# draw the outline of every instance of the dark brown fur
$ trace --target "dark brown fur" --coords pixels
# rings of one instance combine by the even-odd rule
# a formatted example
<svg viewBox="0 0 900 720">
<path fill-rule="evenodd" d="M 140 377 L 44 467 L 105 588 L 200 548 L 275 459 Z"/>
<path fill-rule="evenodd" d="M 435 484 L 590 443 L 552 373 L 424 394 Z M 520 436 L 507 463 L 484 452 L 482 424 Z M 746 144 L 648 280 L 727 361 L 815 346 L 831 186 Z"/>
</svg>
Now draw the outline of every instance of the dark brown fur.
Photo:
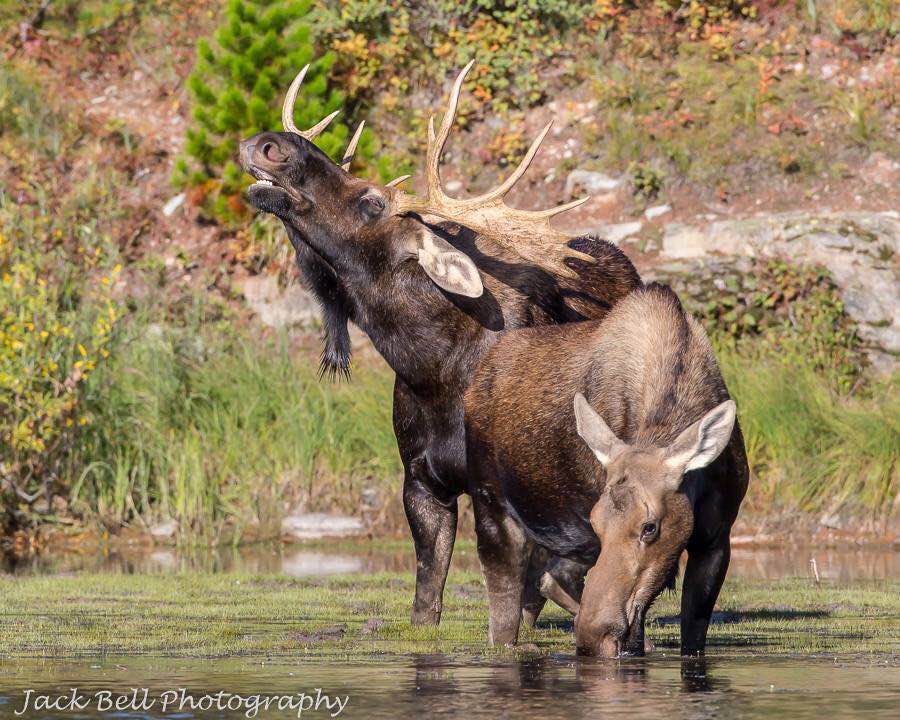
<svg viewBox="0 0 900 720">
<path fill-rule="evenodd" d="M 527 326 L 574 322 L 604 316 L 617 301 L 641 283 L 632 263 L 616 248 L 603 240 L 587 237 L 575 240 L 572 245 L 598 258 L 595 263 L 571 261 L 581 276 L 576 280 L 562 279 L 525 263 L 490 240 L 451 223 L 433 224 L 429 218 L 391 215 L 392 190 L 349 175 L 309 142 L 291 133 L 263 133 L 242 143 L 241 159 L 246 169 L 257 177 L 273 180 L 275 186 L 255 185 L 247 193 L 255 206 L 280 218 L 295 249 L 303 276 L 322 306 L 325 319 L 324 368 L 347 373 L 351 352 L 346 326 L 351 320 L 364 330 L 395 373 L 393 423 L 405 471 L 403 498 L 416 550 L 417 576 L 412 618 L 415 623 L 436 623 L 440 619 L 443 590 L 456 532 L 458 496 L 471 488 L 466 463 L 462 397 L 482 356 L 505 330 Z M 415 258 L 425 232 L 472 259 L 483 281 L 484 294 L 475 298 L 450 293 L 438 287 Z M 529 601 L 533 616 L 541 608 L 539 596 Z"/>
<path fill-rule="evenodd" d="M 748 473 L 740 431 L 736 424 L 727 449 L 708 467 L 687 473 L 675 491 L 668 491 L 660 470 L 662 453 L 683 431 L 729 397 L 705 334 L 668 288 L 653 284 L 622 299 L 604 320 L 517 330 L 506 334 L 488 351 L 466 395 L 467 443 L 479 549 L 491 599 L 491 632 L 494 642 L 515 642 L 524 572 L 521 548 L 536 542 L 558 555 L 594 568 L 594 577 L 604 576 L 599 589 L 589 573 L 578 621 L 579 646 L 590 652 L 643 651 L 643 614 L 653 597 L 671 582 L 682 549 L 690 552 L 682 601 L 682 650 L 687 653 L 702 651 L 709 617 L 728 564 L 730 529 L 746 489 Z M 580 391 L 631 452 L 606 472 L 577 431 L 572 398 Z M 637 573 L 648 598 L 628 619 L 601 603 L 616 585 L 634 587 Z M 629 560 L 630 535 L 651 508 L 662 519 L 658 538 Z"/>
</svg>

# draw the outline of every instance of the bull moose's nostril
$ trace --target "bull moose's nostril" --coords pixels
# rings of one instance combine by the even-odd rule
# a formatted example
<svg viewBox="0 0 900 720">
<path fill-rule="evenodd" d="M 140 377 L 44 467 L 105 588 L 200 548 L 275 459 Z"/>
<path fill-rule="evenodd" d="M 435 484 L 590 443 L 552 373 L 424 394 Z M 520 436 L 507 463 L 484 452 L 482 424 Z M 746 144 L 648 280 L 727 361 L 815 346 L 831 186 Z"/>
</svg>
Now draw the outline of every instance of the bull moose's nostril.
<svg viewBox="0 0 900 720">
<path fill-rule="evenodd" d="M 272 162 L 283 162 L 286 158 L 280 151 L 274 142 L 266 142 L 262 148 L 262 155 L 268 160 Z"/>
</svg>

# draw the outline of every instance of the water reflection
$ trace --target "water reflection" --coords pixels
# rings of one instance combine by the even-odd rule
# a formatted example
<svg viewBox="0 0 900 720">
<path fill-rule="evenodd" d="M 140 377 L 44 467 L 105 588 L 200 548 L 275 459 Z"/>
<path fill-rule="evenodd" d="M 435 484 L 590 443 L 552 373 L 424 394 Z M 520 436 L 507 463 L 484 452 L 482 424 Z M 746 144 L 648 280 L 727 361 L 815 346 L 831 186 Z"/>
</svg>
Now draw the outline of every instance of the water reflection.
<svg viewBox="0 0 900 720">
<path fill-rule="evenodd" d="M 402 719 L 428 717 L 571 719 L 626 716 L 637 719 L 665 714 L 666 720 L 698 720 L 715 717 L 756 718 L 780 716 L 794 718 L 830 716 L 845 718 L 888 716 L 900 699 L 900 673 L 895 660 L 813 658 L 717 657 L 710 659 L 681 659 L 676 656 L 609 661 L 562 655 L 549 657 L 460 662 L 442 655 L 421 655 L 367 664 L 329 664 L 279 659 L 278 663 L 234 660 L 190 661 L 132 658 L 81 663 L 70 661 L 0 663 L 0 718 L 11 718 L 22 705 L 26 687 L 45 693 L 68 693 L 74 687 L 88 694 L 102 689 L 127 695 L 135 688 L 148 688 L 151 699 L 173 688 L 184 688 L 194 696 L 222 691 L 241 695 L 310 693 L 319 688 L 331 696 L 349 695 L 350 702 L 341 717 Z M 103 713 L 89 707 L 83 713 L 29 714 L 32 718 L 175 717 L 158 711 Z M 243 712 L 186 711 L 176 715 L 181 718 L 244 717 Z M 258 717 L 296 717 L 295 713 L 272 711 Z M 325 711 L 304 713 L 301 717 L 329 717 Z"/>
<path fill-rule="evenodd" d="M 161 547 L 124 549 L 97 555 L 85 555 L 74 553 L 49 553 L 18 559 L 7 558 L 0 571 L 17 574 L 63 574 L 85 572 L 137 573 L 224 572 L 276 573 L 294 577 L 304 577 L 394 571 L 413 571 L 416 565 L 412 547 L 402 550 L 385 550 L 372 543 L 362 542 L 343 546 L 338 551 L 290 545 L 254 545 L 245 547 L 184 551 Z M 807 548 L 765 549 L 735 548 L 732 553 L 729 576 L 753 579 L 774 579 L 797 577 L 837 581 L 878 580 L 900 577 L 900 552 L 882 549 L 815 549 Z M 454 552 L 453 565 L 456 569 L 479 571 L 479 565 L 474 550 L 463 547 Z"/>
</svg>

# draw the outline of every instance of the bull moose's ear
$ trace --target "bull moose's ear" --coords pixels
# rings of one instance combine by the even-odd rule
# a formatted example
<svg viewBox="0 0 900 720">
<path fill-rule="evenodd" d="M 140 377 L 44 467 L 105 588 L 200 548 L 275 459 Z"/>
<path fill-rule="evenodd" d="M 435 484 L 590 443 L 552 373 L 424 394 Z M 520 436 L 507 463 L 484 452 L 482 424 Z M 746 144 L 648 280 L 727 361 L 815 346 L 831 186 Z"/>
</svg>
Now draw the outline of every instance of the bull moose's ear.
<svg viewBox="0 0 900 720">
<path fill-rule="evenodd" d="M 576 393 L 574 401 L 574 405 L 577 431 L 594 453 L 598 460 L 604 467 L 608 465 L 614 457 L 628 447 L 615 435 L 602 418 L 590 405 L 582 393 Z"/>
<path fill-rule="evenodd" d="M 484 291 L 482 280 L 475 264 L 471 259 L 444 240 L 423 227 L 417 254 L 419 263 L 434 283 L 446 291 L 467 297 L 480 297 Z"/>
<path fill-rule="evenodd" d="M 710 411 L 702 418 L 683 431 L 679 436 L 666 450 L 666 462 L 672 468 L 683 467 L 684 472 L 705 467 L 714 461 L 724 449 L 730 440 L 735 420 L 736 408 L 734 401 L 727 400 Z"/>
</svg>

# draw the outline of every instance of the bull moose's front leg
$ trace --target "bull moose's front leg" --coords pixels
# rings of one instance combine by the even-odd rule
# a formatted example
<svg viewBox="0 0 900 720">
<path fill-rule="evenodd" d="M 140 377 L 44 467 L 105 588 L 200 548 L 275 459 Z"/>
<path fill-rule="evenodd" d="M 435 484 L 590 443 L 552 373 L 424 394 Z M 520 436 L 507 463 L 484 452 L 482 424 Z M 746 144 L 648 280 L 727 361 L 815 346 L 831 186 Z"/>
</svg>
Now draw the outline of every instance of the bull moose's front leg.
<svg viewBox="0 0 900 720">
<path fill-rule="evenodd" d="M 708 627 L 715 604 L 728 569 L 730 557 L 730 540 L 727 530 L 723 538 L 710 547 L 696 549 L 692 548 L 688 550 L 688 559 L 682 587 L 681 616 L 681 655 L 698 655 L 704 652 Z"/>
<path fill-rule="evenodd" d="M 527 542 L 523 528 L 483 491 L 473 494 L 473 506 L 475 517 L 478 553 L 486 583 L 489 603 L 489 633 L 488 640 L 491 645 L 514 645 L 517 641 L 523 606 L 523 596 L 530 554 L 527 550 Z"/>
<path fill-rule="evenodd" d="M 413 537 L 416 556 L 416 581 L 415 596 L 412 613 L 412 624 L 417 625 L 434 625 L 439 624 L 442 610 L 442 597 L 451 559 L 457 528 L 457 501 L 455 497 L 442 503 L 417 476 L 415 461 L 407 469 L 403 492 L 404 506 Z"/>
</svg>

